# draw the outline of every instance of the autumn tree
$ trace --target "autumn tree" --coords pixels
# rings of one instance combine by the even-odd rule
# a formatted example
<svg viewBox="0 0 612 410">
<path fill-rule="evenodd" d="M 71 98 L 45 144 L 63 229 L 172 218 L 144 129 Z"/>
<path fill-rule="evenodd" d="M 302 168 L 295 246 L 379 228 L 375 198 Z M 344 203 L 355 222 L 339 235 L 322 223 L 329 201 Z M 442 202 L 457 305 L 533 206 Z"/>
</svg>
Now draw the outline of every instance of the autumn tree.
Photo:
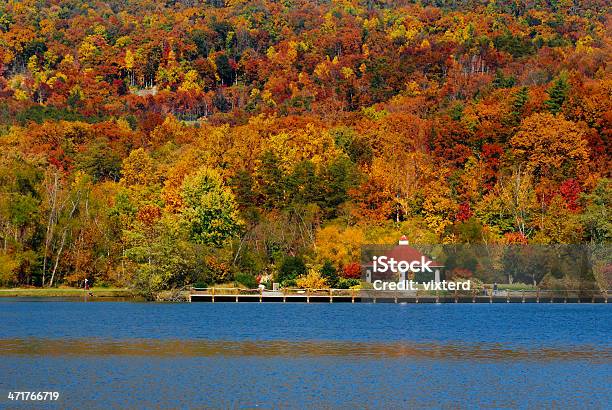
<svg viewBox="0 0 612 410">
<path fill-rule="evenodd" d="M 201 252 L 190 243 L 177 220 L 173 216 L 166 215 L 162 217 L 146 218 L 140 218 L 131 229 L 123 231 L 123 240 L 125 245 L 124 256 L 124 268 L 130 275 L 129 285 L 134 288 L 136 292 L 148 298 L 153 298 L 155 293 L 161 290 L 181 287 L 188 283 L 194 283 L 201 274 L 204 267 L 204 262 L 201 257 Z"/>
<path fill-rule="evenodd" d="M 586 239 L 598 243 L 607 243 L 612 237 L 612 223 L 609 214 L 612 201 L 612 185 L 609 179 L 604 178 L 600 180 L 593 191 L 588 194 L 583 194 L 583 198 L 587 203 L 584 214 L 580 216 L 585 229 Z"/>
<path fill-rule="evenodd" d="M 522 123 L 518 132 L 510 141 L 514 154 L 518 160 L 525 164 L 527 170 L 540 177 L 554 176 L 559 177 L 575 177 L 583 175 L 588 170 L 589 154 L 588 144 L 584 128 L 577 124 L 562 117 L 546 113 L 539 113 L 526 118 Z"/>
<path fill-rule="evenodd" d="M 341 267 L 360 260 L 361 247 L 365 242 L 365 236 L 362 230 L 358 227 L 347 227 L 343 229 L 335 224 L 321 228 L 318 232 L 316 239 L 317 257 L 320 262 L 329 261 L 335 265 Z"/>
<path fill-rule="evenodd" d="M 131 152 L 128 158 L 123 161 L 122 173 L 122 177 L 121 181 L 128 186 L 133 186 L 138 185 L 145 186 L 151 183 L 155 180 L 154 167 L 152 160 L 147 152 L 142 147 Z"/>
<path fill-rule="evenodd" d="M 555 195 L 547 206 L 541 210 L 542 214 L 539 219 L 538 224 L 538 231 L 534 237 L 534 242 L 546 244 L 554 243 L 575 244 L 581 241 L 583 228 L 577 215 L 570 210 L 560 195 Z"/>
<path fill-rule="evenodd" d="M 219 247 L 223 245 L 225 241 L 236 236 L 240 230 L 242 223 L 238 216 L 235 198 L 231 191 L 223 182 L 217 172 L 206 168 L 202 168 L 192 175 L 186 177 L 183 183 L 181 194 L 184 206 L 181 212 L 184 222 L 188 228 L 190 239 L 197 243 Z"/>
</svg>

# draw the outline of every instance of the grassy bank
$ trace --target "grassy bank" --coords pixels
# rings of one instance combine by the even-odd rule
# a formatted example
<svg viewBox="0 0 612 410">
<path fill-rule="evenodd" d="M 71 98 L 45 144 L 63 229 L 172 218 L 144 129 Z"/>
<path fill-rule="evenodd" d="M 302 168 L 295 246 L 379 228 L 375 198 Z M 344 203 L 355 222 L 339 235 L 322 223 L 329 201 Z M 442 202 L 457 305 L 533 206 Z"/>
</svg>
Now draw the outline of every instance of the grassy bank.
<svg viewBox="0 0 612 410">
<path fill-rule="evenodd" d="M 0 297 L 80 297 L 85 295 L 85 291 L 81 288 L 59 287 L 61 288 L 8 288 L 0 289 Z M 118 297 L 116 298 L 130 297 L 134 296 L 132 290 L 121 288 L 93 288 L 88 291 L 92 293 L 94 297 Z"/>
</svg>

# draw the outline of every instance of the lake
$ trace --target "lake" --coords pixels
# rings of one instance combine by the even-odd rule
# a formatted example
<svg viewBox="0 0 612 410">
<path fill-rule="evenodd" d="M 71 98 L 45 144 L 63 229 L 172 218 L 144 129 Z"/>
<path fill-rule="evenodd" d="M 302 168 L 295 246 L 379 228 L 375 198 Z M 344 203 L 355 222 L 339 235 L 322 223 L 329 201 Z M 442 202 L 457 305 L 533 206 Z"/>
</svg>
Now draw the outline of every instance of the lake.
<svg viewBox="0 0 612 410">
<path fill-rule="evenodd" d="M 322 304 L 228 303 L 176 304 L 4 298 L 0 300 L 0 408 L 381 408 L 608 408 L 612 400 L 612 311 L 607 304 Z M 32 403 L 8 400 L 10 391 L 55 391 L 61 394 L 58 400 Z"/>
</svg>

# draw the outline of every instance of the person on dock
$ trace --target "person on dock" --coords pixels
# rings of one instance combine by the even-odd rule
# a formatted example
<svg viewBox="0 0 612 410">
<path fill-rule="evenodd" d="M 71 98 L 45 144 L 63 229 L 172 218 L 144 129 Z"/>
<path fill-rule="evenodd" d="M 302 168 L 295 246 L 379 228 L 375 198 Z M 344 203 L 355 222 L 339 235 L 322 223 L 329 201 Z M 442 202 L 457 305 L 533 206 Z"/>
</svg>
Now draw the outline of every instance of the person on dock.
<svg viewBox="0 0 612 410">
<path fill-rule="evenodd" d="M 496 296 L 498 288 L 498 286 L 496 282 L 493 285 L 493 296 Z"/>
<path fill-rule="evenodd" d="M 263 280 L 263 276 L 260 274 L 259 274 L 256 279 L 258 284 L 258 289 L 261 294 L 262 294 L 266 287 L 265 286 L 262 282 Z"/>
</svg>

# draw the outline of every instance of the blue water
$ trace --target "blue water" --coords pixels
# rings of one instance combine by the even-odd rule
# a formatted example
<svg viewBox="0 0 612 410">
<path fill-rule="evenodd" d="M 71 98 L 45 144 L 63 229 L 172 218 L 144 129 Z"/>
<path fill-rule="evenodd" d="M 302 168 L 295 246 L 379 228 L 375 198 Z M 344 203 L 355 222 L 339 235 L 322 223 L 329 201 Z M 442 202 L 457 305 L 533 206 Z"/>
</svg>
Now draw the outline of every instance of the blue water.
<svg viewBox="0 0 612 410">
<path fill-rule="evenodd" d="M 612 320 L 612 311 L 608 305 L 538 304 L 444 304 L 440 305 L 348 304 L 167 304 L 116 302 L 91 303 L 41 300 L 5 299 L 0 300 L 0 407 L 25 408 L 419 408 L 609 408 L 612 401 Z M 59 401 L 30 403 L 8 401 L 8 391 L 59 391 Z"/>
</svg>

